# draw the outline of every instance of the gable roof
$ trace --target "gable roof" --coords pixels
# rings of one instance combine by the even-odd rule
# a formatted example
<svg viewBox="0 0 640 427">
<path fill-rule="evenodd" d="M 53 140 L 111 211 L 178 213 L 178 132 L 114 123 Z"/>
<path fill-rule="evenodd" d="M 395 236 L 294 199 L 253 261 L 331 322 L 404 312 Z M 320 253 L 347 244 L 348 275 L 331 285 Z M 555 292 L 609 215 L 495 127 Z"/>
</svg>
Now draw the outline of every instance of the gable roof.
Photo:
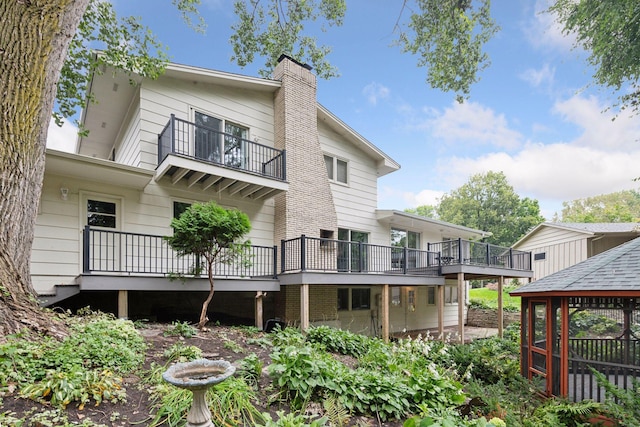
<svg viewBox="0 0 640 427">
<path fill-rule="evenodd" d="M 525 285 L 510 293 L 514 295 L 521 295 L 545 293 L 563 293 L 570 292 L 574 293 L 605 292 L 613 296 L 618 296 L 620 292 L 636 292 L 640 297 L 640 237 L 592 257 L 582 262 Z"/>
<path fill-rule="evenodd" d="M 586 223 L 552 222 L 544 222 L 536 226 L 527 233 L 512 246 L 516 248 L 533 236 L 543 228 L 554 228 L 561 229 L 591 236 L 605 234 L 628 233 L 626 234 L 635 233 L 640 234 L 640 223 Z"/>
<path fill-rule="evenodd" d="M 111 152 L 112 144 L 121 128 L 121 124 L 125 119 L 133 100 L 138 95 L 138 86 L 144 79 L 134 74 L 130 75 L 125 72 L 105 68 L 99 73 L 94 73 L 91 77 L 88 91 L 94 93 L 97 102 L 87 102 L 82 112 L 81 121 L 87 129 L 92 129 L 88 137 L 78 137 L 75 153 L 107 159 Z M 167 78 L 215 84 L 254 91 L 275 93 L 281 86 L 281 82 L 277 80 L 254 77 L 175 63 L 168 63 L 160 79 Z M 352 144 L 356 146 L 376 162 L 378 177 L 400 169 L 400 165 L 376 146 L 355 131 L 321 104 L 317 103 L 317 121 L 322 121 Z"/>
</svg>

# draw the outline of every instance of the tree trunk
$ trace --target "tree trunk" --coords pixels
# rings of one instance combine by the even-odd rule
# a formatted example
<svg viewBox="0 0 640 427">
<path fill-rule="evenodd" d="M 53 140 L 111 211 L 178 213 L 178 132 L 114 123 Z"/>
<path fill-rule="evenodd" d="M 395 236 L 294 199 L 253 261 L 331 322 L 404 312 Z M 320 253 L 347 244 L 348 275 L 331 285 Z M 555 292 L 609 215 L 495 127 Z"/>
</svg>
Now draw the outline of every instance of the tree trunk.
<svg viewBox="0 0 640 427">
<path fill-rule="evenodd" d="M 45 332 L 55 333 L 58 325 L 37 306 L 30 278 L 30 262 L 35 223 L 43 180 L 47 131 L 52 112 L 58 78 L 71 40 L 90 0 L 12 0 L 0 2 L 0 114 L 0 223 L 0 337 L 26 327 Z"/>
<path fill-rule="evenodd" d="M 213 264 L 215 259 L 215 255 L 212 259 L 207 258 L 208 270 L 208 278 L 210 286 L 210 289 L 207 297 L 203 304 L 198 325 L 197 324 L 198 329 L 202 330 L 205 326 L 208 320 L 207 313 L 209 305 L 214 295 L 214 287 Z"/>
</svg>

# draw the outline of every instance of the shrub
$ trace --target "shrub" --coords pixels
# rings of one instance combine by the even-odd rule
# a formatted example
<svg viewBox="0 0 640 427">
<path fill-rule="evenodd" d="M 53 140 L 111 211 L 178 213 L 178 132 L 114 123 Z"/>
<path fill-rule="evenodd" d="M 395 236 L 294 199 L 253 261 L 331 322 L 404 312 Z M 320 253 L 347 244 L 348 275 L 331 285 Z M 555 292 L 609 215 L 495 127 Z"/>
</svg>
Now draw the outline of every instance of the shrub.
<svg viewBox="0 0 640 427">
<path fill-rule="evenodd" d="M 164 332 L 164 336 L 180 336 L 186 338 L 191 338 L 197 335 L 197 329 L 188 322 L 174 321 L 171 326 L 167 328 Z"/>
</svg>

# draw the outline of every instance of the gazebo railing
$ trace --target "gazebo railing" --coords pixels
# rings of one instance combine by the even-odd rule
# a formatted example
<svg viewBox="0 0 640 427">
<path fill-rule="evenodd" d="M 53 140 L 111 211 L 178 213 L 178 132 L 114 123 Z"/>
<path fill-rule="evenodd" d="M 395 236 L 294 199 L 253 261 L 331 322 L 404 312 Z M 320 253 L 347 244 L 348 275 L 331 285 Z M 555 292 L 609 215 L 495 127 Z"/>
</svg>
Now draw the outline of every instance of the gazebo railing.
<svg viewBox="0 0 640 427">
<path fill-rule="evenodd" d="M 591 369 L 594 369 L 604 375 L 607 380 L 612 384 L 622 389 L 626 389 L 631 388 L 633 383 L 632 379 L 640 380 L 640 366 L 615 363 L 598 362 L 579 359 L 569 357 L 568 398 L 575 402 L 579 402 L 583 400 L 590 399 L 602 403 L 605 399 L 605 389 L 599 385 Z"/>
</svg>

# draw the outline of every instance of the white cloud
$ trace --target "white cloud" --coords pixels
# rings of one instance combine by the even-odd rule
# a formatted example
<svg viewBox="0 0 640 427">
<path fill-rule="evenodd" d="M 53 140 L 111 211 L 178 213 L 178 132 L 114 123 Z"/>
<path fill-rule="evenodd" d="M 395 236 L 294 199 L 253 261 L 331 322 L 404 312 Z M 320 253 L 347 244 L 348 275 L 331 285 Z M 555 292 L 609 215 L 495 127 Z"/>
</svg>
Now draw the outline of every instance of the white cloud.
<svg viewBox="0 0 640 427">
<path fill-rule="evenodd" d="M 434 138 L 452 143 L 470 142 L 474 144 L 483 143 L 510 150 L 514 149 L 521 145 L 523 137 L 519 132 L 510 129 L 504 114 L 497 114 L 491 109 L 475 102 L 465 102 L 461 104 L 454 101 L 451 107 L 445 109 L 442 113 L 429 109 L 428 113 L 434 116 L 423 125 L 430 130 Z"/>
<path fill-rule="evenodd" d="M 555 67 L 551 67 L 547 62 L 541 69 L 530 68 L 521 73 L 519 77 L 533 87 L 537 88 L 546 87 L 551 87 L 554 81 L 555 73 Z"/>
<path fill-rule="evenodd" d="M 550 49 L 568 52 L 573 48 L 576 39 L 574 34 L 563 34 L 562 27 L 557 21 L 557 16 L 547 11 L 549 7 L 553 2 L 552 0 L 538 0 L 535 5 L 532 17 L 523 29 L 526 37 L 532 46 L 539 49 Z"/>
<path fill-rule="evenodd" d="M 53 119 L 51 119 L 49 124 L 47 138 L 47 148 L 69 152 L 74 152 L 76 145 L 77 136 L 78 132 L 78 128 L 65 119 L 62 128 L 56 125 Z"/>
<path fill-rule="evenodd" d="M 364 87 L 362 91 L 365 96 L 370 104 L 376 106 L 379 100 L 388 98 L 390 94 L 390 89 L 379 83 L 373 82 Z"/>
<path fill-rule="evenodd" d="M 435 190 L 430 190 L 426 189 L 417 193 L 409 192 L 403 192 L 403 198 L 406 202 L 409 207 L 415 207 L 425 205 L 437 205 L 444 194 L 444 192 Z"/>
<path fill-rule="evenodd" d="M 640 149 L 640 117 L 636 115 L 620 114 L 617 118 L 611 111 L 605 111 L 606 107 L 593 96 L 587 97 L 577 95 L 568 99 L 554 103 L 553 111 L 563 117 L 565 121 L 579 126 L 584 132 L 571 144 L 603 150 L 625 151 Z"/>
</svg>

